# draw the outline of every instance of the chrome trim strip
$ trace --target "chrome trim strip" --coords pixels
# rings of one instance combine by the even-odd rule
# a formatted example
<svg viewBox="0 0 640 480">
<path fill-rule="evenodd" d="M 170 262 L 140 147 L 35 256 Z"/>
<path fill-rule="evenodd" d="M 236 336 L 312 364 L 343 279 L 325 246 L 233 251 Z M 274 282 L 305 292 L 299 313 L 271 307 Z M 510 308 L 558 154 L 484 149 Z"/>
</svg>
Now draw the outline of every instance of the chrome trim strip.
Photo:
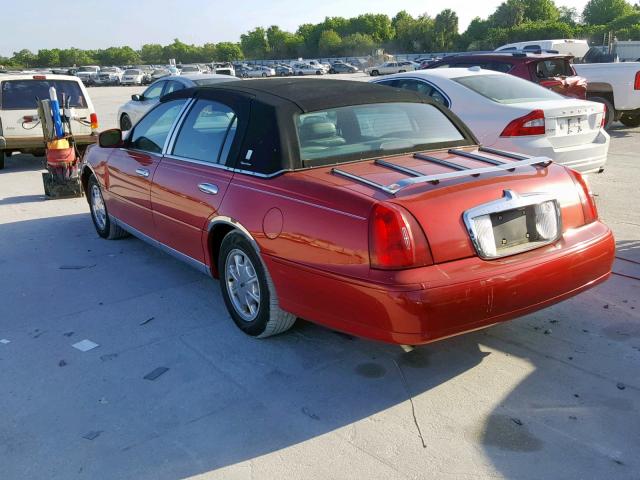
<svg viewBox="0 0 640 480">
<path fill-rule="evenodd" d="M 414 158 L 426 161 L 450 168 L 456 170 L 460 171 L 464 170 L 468 170 L 471 168 L 464 166 L 424 154 L 419 153 L 415 153 L 413 156 Z"/>
<path fill-rule="evenodd" d="M 397 190 L 394 189 L 373 181 L 364 178 L 354 174 L 349 173 L 343 170 L 336 168 L 332 168 L 331 173 L 353 180 L 374 188 L 382 191 L 389 194 L 395 194 Z"/>
<path fill-rule="evenodd" d="M 216 225 L 221 223 L 229 225 L 240 231 L 249 241 L 253 246 L 257 252 L 260 252 L 260 248 L 258 244 L 254 238 L 248 230 L 241 224 L 234 219 L 230 217 L 226 216 L 217 216 L 210 220 L 207 229 L 209 233 Z"/>
<path fill-rule="evenodd" d="M 407 167 L 402 166 L 383 160 L 378 159 L 373 161 L 375 165 L 377 165 L 416 177 L 424 176 L 424 173 L 418 171 Z"/>
<path fill-rule="evenodd" d="M 141 240 L 161 250 L 177 259 L 182 261 L 204 274 L 210 277 L 212 276 L 209 268 L 203 263 L 192 258 L 145 234 L 124 222 L 109 214 L 109 219 L 125 230 Z"/>
<path fill-rule="evenodd" d="M 185 118 L 186 118 L 187 112 L 190 108 L 195 102 L 197 98 L 191 97 L 186 101 L 173 123 L 169 131 L 169 134 L 166 139 L 162 150 L 162 154 L 165 155 L 172 150 L 175 142 L 175 138 L 177 137 L 177 133 Z"/>
<path fill-rule="evenodd" d="M 171 154 L 165 154 L 164 158 L 180 161 L 216 168 L 232 172 L 260 178 L 271 178 L 282 174 L 288 171 L 283 169 L 273 173 L 269 174 L 263 174 L 235 168 L 229 167 L 225 165 L 215 163 L 211 163 L 198 160 L 191 159 Z"/>
<path fill-rule="evenodd" d="M 462 150 L 456 149 L 449 149 L 448 152 L 452 154 L 472 159 L 481 162 L 493 165 L 501 165 L 505 164 L 505 162 L 473 153 Z"/>
<path fill-rule="evenodd" d="M 480 146 L 478 150 L 484 152 L 502 156 L 512 159 L 517 160 L 524 160 L 530 158 L 530 156 L 518 154 L 513 152 L 505 151 L 492 148 L 488 147 Z"/>
<path fill-rule="evenodd" d="M 519 167 L 525 166 L 538 165 L 546 167 L 552 163 L 552 160 L 546 157 L 533 157 L 525 160 L 502 163 L 498 165 L 480 168 L 436 174 L 428 175 L 403 179 L 393 184 L 387 185 L 383 185 L 351 173 L 335 168 L 331 169 L 331 173 L 345 177 L 379 190 L 391 195 L 394 195 L 403 189 L 415 185 L 425 183 L 438 183 L 443 180 L 447 180 L 461 178 L 467 176 L 477 176 L 483 173 L 487 173 L 508 171 L 512 171 Z"/>
<path fill-rule="evenodd" d="M 469 209 L 463 213 L 463 220 L 478 256 L 483 259 L 489 260 L 502 258 L 535 249 L 555 242 L 562 237 L 562 221 L 561 212 L 558 200 L 553 196 L 547 193 L 531 193 L 519 195 L 514 190 L 503 190 L 503 197 L 498 199 Z M 474 219 L 478 217 L 520 208 L 543 203 L 548 201 L 553 202 L 555 209 L 555 213 L 557 225 L 557 233 L 555 238 L 542 242 L 536 242 L 527 247 L 527 244 L 523 244 L 522 248 L 505 255 L 489 256 L 485 255 L 482 249 L 476 232 Z"/>
<path fill-rule="evenodd" d="M 399 74 L 394 74 L 387 78 L 373 81 L 370 83 L 383 84 L 388 83 L 395 80 L 404 79 L 409 79 L 419 81 L 428 85 L 438 92 L 447 100 L 448 104 L 443 106 L 451 109 L 452 103 L 451 99 L 448 95 L 432 82 L 423 78 L 411 74 L 403 73 L 397 73 Z M 428 98 L 433 98 L 430 94 Z M 397 87 L 391 87 L 394 88 L 399 88 Z"/>
</svg>

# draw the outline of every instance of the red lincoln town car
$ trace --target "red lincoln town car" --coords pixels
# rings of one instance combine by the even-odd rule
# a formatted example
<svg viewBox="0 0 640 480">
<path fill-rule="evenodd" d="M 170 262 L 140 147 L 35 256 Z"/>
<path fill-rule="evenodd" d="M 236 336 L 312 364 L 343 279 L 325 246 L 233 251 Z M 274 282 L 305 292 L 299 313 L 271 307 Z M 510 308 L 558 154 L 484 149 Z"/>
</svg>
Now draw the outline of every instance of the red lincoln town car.
<svg viewBox="0 0 640 480">
<path fill-rule="evenodd" d="M 600 221 L 588 185 L 578 173 L 539 157 L 529 157 L 482 147 L 465 125 L 448 109 L 413 92 L 360 82 L 306 79 L 267 79 L 231 82 L 175 92 L 167 96 L 128 132 L 105 130 L 85 155 L 82 176 L 95 228 L 101 237 L 112 239 L 131 233 L 219 279 L 222 295 L 233 321 L 248 335 L 264 337 L 283 332 L 299 317 L 351 334 L 404 345 L 416 345 L 484 327 L 544 308 L 581 292 L 609 278 L 614 252 L 614 239 L 609 229 Z"/>
</svg>

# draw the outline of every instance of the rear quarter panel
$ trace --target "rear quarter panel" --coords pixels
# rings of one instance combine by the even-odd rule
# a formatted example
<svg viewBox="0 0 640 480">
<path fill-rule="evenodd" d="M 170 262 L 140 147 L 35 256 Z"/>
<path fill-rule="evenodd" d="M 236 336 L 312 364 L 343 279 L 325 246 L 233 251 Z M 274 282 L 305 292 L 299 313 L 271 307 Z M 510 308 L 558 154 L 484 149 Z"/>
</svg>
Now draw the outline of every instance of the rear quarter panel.
<svg viewBox="0 0 640 480">
<path fill-rule="evenodd" d="M 254 237 L 263 255 L 267 255 L 322 271 L 331 272 L 347 276 L 366 277 L 369 270 L 368 239 L 368 214 L 372 204 L 371 200 L 336 188 L 308 177 L 302 172 L 284 174 L 274 178 L 268 179 L 236 174 L 228 190 L 220 209 L 220 214 L 238 221 Z"/>
</svg>

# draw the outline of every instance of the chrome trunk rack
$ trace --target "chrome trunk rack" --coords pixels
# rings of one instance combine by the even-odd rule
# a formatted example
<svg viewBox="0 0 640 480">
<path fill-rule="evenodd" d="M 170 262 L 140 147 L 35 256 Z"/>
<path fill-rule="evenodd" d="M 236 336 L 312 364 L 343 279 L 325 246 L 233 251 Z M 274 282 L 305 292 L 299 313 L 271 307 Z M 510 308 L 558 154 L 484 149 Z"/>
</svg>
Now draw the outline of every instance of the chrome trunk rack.
<svg viewBox="0 0 640 480">
<path fill-rule="evenodd" d="M 425 154 L 419 153 L 413 154 L 414 158 L 449 168 L 455 171 L 428 175 L 411 168 L 403 166 L 381 159 L 374 160 L 374 164 L 386 168 L 409 175 L 409 177 L 389 185 L 385 185 L 345 171 L 338 168 L 332 168 L 332 173 L 352 180 L 379 190 L 391 195 L 394 195 L 405 188 L 415 185 L 425 183 L 437 184 L 444 180 L 456 179 L 468 176 L 478 177 L 482 174 L 505 171 L 513 171 L 519 167 L 536 165 L 546 167 L 553 161 L 546 157 L 530 157 L 510 152 L 506 152 L 486 147 L 480 147 L 477 151 L 504 157 L 515 161 L 505 161 L 471 152 L 458 149 L 449 149 L 448 153 L 487 164 L 488 167 L 472 168 Z"/>
</svg>

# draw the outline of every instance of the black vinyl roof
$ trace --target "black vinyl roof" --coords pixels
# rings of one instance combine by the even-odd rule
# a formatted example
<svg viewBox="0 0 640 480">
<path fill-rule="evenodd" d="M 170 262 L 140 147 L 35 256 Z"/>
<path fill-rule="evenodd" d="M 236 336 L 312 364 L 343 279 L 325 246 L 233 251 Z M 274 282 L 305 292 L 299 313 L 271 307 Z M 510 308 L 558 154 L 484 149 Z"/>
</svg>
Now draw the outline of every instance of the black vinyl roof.
<svg viewBox="0 0 640 480">
<path fill-rule="evenodd" d="M 236 142 L 229 156 L 235 158 L 233 167 L 263 175 L 305 168 L 299 156 L 298 141 L 294 120 L 298 114 L 355 105 L 396 102 L 401 103 L 424 103 L 431 104 L 444 113 L 458 128 L 469 144 L 477 143 L 473 134 L 450 110 L 425 96 L 413 91 L 358 81 L 308 78 L 268 78 L 225 82 L 179 90 L 162 97 L 161 102 L 182 98 L 196 97 L 221 102 L 231 107 L 239 117 L 238 130 L 241 144 Z"/>
<path fill-rule="evenodd" d="M 197 87 L 188 90 L 205 92 L 210 89 L 231 91 L 247 94 L 261 101 L 277 106 L 284 104 L 294 104 L 302 113 L 351 105 L 374 103 L 395 102 L 412 102 L 421 101 L 425 99 L 414 92 L 400 89 L 392 89 L 371 83 L 346 80 L 342 80 L 306 78 L 272 78 L 266 79 L 239 80 Z"/>
</svg>

